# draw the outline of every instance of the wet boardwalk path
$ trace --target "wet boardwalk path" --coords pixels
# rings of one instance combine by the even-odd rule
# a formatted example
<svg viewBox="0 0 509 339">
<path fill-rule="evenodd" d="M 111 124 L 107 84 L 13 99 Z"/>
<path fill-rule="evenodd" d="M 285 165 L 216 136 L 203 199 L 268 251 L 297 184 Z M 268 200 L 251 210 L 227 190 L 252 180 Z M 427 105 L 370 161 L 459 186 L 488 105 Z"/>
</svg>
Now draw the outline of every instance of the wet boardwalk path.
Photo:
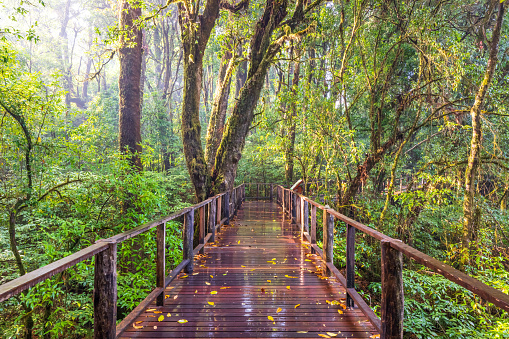
<svg viewBox="0 0 509 339">
<path fill-rule="evenodd" d="M 301 242 L 299 229 L 291 226 L 288 220 L 284 221 L 281 210 L 275 203 L 246 201 L 230 226 L 223 226 L 215 244 L 206 245 L 205 255 L 196 259 L 194 273 L 190 275 L 182 274 L 165 291 L 165 305 L 161 307 L 150 306 L 120 338 L 330 338 L 364 338 L 377 337 L 374 328 L 358 308 L 344 309 L 345 297 L 344 288 L 332 278 L 323 277 L 320 270 L 321 261 L 317 255 L 311 255 L 307 245 Z"/>
</svg>

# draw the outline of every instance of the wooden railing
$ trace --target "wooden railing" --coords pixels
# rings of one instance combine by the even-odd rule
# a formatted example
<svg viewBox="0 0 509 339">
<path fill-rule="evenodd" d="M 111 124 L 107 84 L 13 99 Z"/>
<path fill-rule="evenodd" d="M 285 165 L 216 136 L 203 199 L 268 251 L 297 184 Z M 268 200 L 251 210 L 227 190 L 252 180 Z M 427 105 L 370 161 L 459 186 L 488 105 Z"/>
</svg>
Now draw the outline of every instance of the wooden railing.
<svg viewBox="0 0 509 339">
<path fill-rule="evenodd" d="M 99 240 L 94 244 L 78 252 L 31 272 L 0 286 L 0 303 L 5 300 L 75 265 L 80 262 L 95 256 L 94 282 L 94 339 L 112 339 L 121 334 L 137 316 L 141 314 L 148 305 L 156 299 L 157 305 L 162 305 L 164 301 L 164 290 L 182 270 L 187 273 L 193 272 L 194 254 L 203 253 L 205 244 L 209 241 L 214 241 L 216 232 L 224 224 L 228 225 L 231 217 L 235 214 L 245 198 L 245 184 L 235 187 L 232 191 L 219 194 L 193 206 L 184 209 L 173 214 L 139 226 L 130 230 L 106 239 Z M 156 236 L 157 251 L 156 268 L 156 287 L 117 327 L 117 269 L 117 244 L 157 227 Z M 169 275 L 165 277 L 165 250 L 166 222 L 183 217 L 184 224 L 183 231 L 183 260 L 171 271 Z M 196 210 L 199 214 L 199 245 L 193 249 L 194 224 L 194 215 Z"/>
<path fill-rule="evenodd" d="M 451 281 L 463 287 L 506 311 L 509 311 L 509 295 L 491 287 L 415 249 L 399 240 L 389 237 L 338 212 L 284 187 L 277 185 L 277 202 L 290 217 L 292 223 L 300 226 L 301 234 L 308 239 L 314 252 L 319 254 L 324 260 L 328 272 L 335 276 L 346 289 L 347 295 L 347 304 L 350 308 L 356 304 L 380 333 L 382 338 L 403 338 L 403 311 L 404 301 L 402 272 L 403 268 L 403 254 Z M 380 241 L 381 245 L 382 286 L 381 319 L 379 319 L 356 291 L 354 287 L 355 275 L 355 237 L 356 229 Z M 346 238 L 346 279 L 333 264 L 334 228 L 334 217 L 347 225 Z M 316 245 L 316 218 L 317 208 L 323 212 L 323 251 Z"/>
</svg>

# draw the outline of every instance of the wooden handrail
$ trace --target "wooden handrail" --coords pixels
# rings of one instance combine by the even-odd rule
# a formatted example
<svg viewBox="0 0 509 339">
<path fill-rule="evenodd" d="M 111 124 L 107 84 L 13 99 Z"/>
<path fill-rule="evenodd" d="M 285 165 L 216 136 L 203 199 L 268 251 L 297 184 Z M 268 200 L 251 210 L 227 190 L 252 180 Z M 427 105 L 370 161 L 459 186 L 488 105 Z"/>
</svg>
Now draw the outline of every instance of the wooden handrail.
<svg viewBox="0 0 509 339">
<path fill-rule="evenodd" d="M 319 253 L 326 262 L 327 269 L 335 275 L 346 288 L 348 306 L 353 306 L 354 301 L 381 333 L 381 338 L 402 338 L 403 332 L 403 294 L 402 265 L 401 254 L 405 255 L 459 285 L 508 312 L 509 310 L 509 295 L 489 286 L 474 278 L 421 252 L 397 239 L 392 238 L 380 232 L 316 202 L 278 184 L 276 201 L 292 219 L 292 223 L 301 225 L 301 232 L 309 238 L 313 253 Z M 355 229 L 373 237 L 381 242 L 382 254 L 382 316 L 381 323 L 374 314 L 354 289 L 355 249 Z M 316 209 L 322 210 L 325 216 L 331 216 L 347 224 L 346 279 L 330 262 L 329 256 L 332 251 L 333 243 L 329 237 L 331 233 L 330 219 L 324 217 L 324 233 L 323 252 L 316 246 Z M 306 225 L 309 220 L 309 209 L 311 213 L 311 221 L 310 230 L 305 233 Z M 301 207 L 305 202 L 312 207 L 307 210 Z"/>
<path fill-rule="evenodd" d="M 183 270 L 189 273 L 193 271 L 194 252 L 202 250 L 206 242 L 214 239 L 215 231 L 223 224 L 227 224 L 245 199 L 245 185 L 241 184 L 229 192 L 222 193 L 172 214 L 134 228 L 106 239 L 99 240 L 94 244 L 54 262 L 24 275 L 0 286 L 0 302 L 4 301 L 13 296 L 73 266 L 82 261 L 95 256 L 94 303 L 94 338 L 105 338 L 112 339 L 121 334 L 143 307 L 157 298 L 158 305 L 164 301 L 164 288 Z M 116 266 L 117 244 L 143 233 L 157 226 L 156 242 L 157 246 L 156 275 L 157 285 L 153 292 L 116 327 L 117 290 L 116 281 Z M 165 278 L 165 249 L 166 223 L 184 215 L 184 245 L 183 261 Z M 193 250 L 194 218 L 195 209 L 201 211 L 200 230 L 201 244 Z M 204 217 L 206 207 L 208 211 L 208 218 Z M 225 205 L 216 208 L 216 202 Z M 234 198 L 230 200 L 230 193 Z"/>
</svg>

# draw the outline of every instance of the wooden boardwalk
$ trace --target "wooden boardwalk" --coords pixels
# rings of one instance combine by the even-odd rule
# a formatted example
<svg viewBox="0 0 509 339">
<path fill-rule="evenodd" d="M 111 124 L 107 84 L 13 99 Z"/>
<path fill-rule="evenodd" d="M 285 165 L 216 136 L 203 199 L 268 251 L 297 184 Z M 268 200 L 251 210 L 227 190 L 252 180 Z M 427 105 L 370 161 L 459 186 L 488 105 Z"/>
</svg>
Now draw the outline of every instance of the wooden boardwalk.
<svg viewBox="0 0 509 339">
<path fill-rule="evenodd" d="M 164 306 L 158 308 L 154 303 L 141 314 L 120 338 L 334 338 L 375 338 L 378 333 L 358 308 L 348 309 L 345 305 L 345 289 L 333 278 L 327 278 L 322 275 L 320 257 L 310 254 L 309 245 L 301 241 L 299 229 L 283 218 L 282 210 L 275 203 L 246 201 L 230 226 L 223 226 L 214 243 L 206 246 L 204 256 L 197 257 L 193 274 L 182 274 L 166 289 Z"/>
</svg>

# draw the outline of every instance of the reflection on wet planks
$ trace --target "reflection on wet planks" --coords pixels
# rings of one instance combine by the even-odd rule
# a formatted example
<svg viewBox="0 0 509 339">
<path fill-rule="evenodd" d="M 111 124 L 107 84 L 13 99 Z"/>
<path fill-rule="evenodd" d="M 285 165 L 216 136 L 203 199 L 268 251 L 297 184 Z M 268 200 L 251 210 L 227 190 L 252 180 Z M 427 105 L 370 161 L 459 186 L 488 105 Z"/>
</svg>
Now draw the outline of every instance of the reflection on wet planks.
<svg viewBox="0 0 509 339">
<path fill-rule="evenodd" d="M 377 334 L 374 328 L 358 308 L 346 309 L 344 288 L 333 279 L 322 276 L 320 257 L 311 254 L 307 245 L 301 241 L 299 229 L 292 227 L 288 221 L 284 221 L 280 209 L 273 202 L 245 202 L 230 226 L 223 227 L 214 244 L 207 244 L 205 256 L 197 256 L 194 272 L 190 275 L 182 274 L 165 290 L 165 305 L 161 307 L 151 306 L 142 314 L 122 336 L 122 338 L 326 338 L 375 338 Z"/>
</svg>

